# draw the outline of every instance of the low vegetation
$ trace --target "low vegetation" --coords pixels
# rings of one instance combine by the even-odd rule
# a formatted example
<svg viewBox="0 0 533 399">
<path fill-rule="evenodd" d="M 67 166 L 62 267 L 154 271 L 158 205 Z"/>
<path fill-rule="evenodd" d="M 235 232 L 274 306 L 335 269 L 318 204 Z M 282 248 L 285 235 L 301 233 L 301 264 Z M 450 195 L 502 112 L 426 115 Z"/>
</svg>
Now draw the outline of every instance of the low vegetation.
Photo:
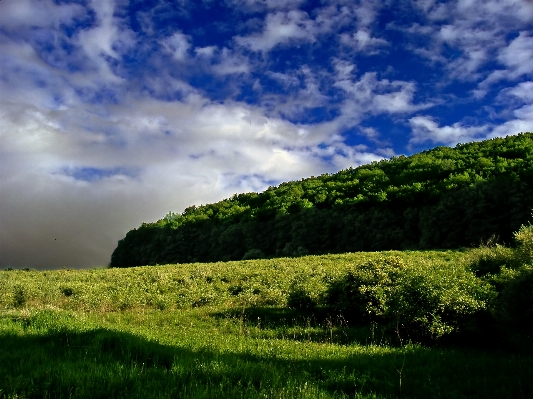
<svg viewBox="0 0 533 399">
<path fill-rule="evenodd" d="M 533 226 L 525 224 L 515 235 L 516 245 L 511 248 L 490 244 L 471 250 L 455 251 L 398 251 L 328 255 L 204 264 L 200 263 L 116 269 L 0 272 L 0 398 L 96 398 L 101 397 L 152 398 L 182 397 L 193 398 L 229 397 L 258 398 L 530 398 L 533 394 L 532 376 L 533 362 L 531 343 L 533 307 L 533 271 L 532 260 Z"/>
</svg>

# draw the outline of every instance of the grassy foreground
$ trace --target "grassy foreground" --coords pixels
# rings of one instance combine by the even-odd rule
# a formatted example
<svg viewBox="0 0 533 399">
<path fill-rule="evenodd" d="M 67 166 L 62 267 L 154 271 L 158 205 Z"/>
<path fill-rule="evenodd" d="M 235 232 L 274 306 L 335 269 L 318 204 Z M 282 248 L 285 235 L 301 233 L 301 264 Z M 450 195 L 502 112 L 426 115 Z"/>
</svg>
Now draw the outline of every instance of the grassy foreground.
<svg viewBox="0 0 533 399">
<path fill-rule="evenodd" d="M 100 270 L 18 271 L 0 272 L 0 398 L 184 398 L 397 398 L 530 398 L 533 394 L 533 357 L 520 352 L 499 350 L 499 342 L 489 342 L 489 347 L 468 348 L 437 345 L 431 348 L 409 343 L 409 337 L 393 337 L 374 327 L 348 327 L 344 319 L 320 310 L 298 311 L 287 307 L 288 294 L 296 284 L 318 299 L 323 294 L 327 283 L 354 265 L 385 255 L 396 255 L 405 261 L 450 267 L 462 263 L 463 253 L 450 251 L 366 253 L 206 264 L 195 264 Z"/>
</svg>

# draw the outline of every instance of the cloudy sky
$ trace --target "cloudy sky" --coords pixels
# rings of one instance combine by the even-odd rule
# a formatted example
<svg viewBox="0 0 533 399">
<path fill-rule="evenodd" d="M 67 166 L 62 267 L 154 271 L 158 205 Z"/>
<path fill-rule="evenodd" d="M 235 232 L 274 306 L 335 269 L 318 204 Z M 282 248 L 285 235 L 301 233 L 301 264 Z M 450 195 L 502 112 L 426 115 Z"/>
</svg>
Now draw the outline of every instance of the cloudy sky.
<svg viewBox="0 0 533 399">
<path fill-rule="evenodd" d="M 529 0 L 359 0 L 1 0 L 0 9 L 0 268 L 81 268 L 107 265 L 116 244 L 128 230 L 163 217 L 168 211 L 182 212 L 186 206 L 217 201 L 239 192 L 260 191 L 284 181 L 303 178 L 429 148 L 533 130 L 533 2 Z"/>
</svg>

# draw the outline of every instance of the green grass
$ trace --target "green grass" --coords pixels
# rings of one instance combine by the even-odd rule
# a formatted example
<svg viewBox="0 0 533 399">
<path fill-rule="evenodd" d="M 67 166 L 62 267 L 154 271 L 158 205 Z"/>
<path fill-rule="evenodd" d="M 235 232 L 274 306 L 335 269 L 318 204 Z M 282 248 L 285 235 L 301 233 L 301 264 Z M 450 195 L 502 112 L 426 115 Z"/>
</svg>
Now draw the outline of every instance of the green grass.
<svg viewBox="0 0 533 399">
<path fill-rule="evenodd" d="M 0 398 L 11 398 L 367 398 L 530 398 L 533 394 L 533 357 L 520 352 L 498 350 L 498 342 L 489 342 L 488 347 L 469 348 L 438 345 L 431 347 L 407 343 L 409 337 L 395 337 L 374 326 L 348 326 L 344 320 L 323 310 L 301 311 L 287 308 L 287 297 L 292 286 L 302 286 L 318 300 L 331 280 L 348 268 L 383 254 L 353 254 L 225 263 L 177 265 L 121 269 L 74 271 L 65 270 L 41 272 L 27 271 L 0 272 Z M 463 253 L 450 251 L 390 252 L 409 262 L 418 262 L 445 267 L 462 263 Z"/>
</svg>

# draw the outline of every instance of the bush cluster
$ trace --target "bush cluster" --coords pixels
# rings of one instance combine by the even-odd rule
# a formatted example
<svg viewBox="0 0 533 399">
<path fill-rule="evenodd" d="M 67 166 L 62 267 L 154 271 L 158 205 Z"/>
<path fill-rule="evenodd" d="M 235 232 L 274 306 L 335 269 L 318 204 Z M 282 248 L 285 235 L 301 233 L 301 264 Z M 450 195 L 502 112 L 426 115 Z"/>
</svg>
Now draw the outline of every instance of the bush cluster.
<svg viewBox="0 0 533 399">
<path fill-rule="evenodd" d="M 331 283 L 324 302 L 352 322 L 375 323 L 401 331 L 407 332 L 412 339 L 436 339 L 455 331 L 460 331 L 469 317 L 486 308 L 495 296 L 495 291 L 491 285 L 479 279 L 463 266 L 441 268 L 422 263 L 407 263 L 397 257 L 384 257 L 353 267 L 339 278 Z"/>
<path fill-rule="evenodd" d="M 407 334 L 413 340 L 436 339 L 452 333 L 464 331 L 467 327 L 479 330 L 488 326 L 478 324 L 476 317 L 490 315 L 492 327 L 503 326 L 510 331 L 533 332 L 533 225 L 529 224 L 521 227 L 514 235 L 516 246 L 511 248 L 489 243 L 467 252 L 463 262 L 449 267 L 442 267 L 438 264 L 421 262 L 408 262 L 397 256 L 384 256 L 354 265 L 329 283 L 322 302 L 351 322 L 364 324 L 373 323 Z M 295 303 L 305 303 L 305 292 L 298 288 L 289 297 Z"/>
<path fill-rule="evenodd" d="M 512 256 L 509 262 L 500 266 L 500 273 L 488 278 L 498 290 L 499 294 L 499 298 L 495 305 L 494 310 L 497 319 L 501 322 L 520 329 L 520 330 L 533 331 L 533 225 L 529 224 L 521 227 L 519 231 L 514 234 L 516 246 L 512 251 Z"/>
</svg>

